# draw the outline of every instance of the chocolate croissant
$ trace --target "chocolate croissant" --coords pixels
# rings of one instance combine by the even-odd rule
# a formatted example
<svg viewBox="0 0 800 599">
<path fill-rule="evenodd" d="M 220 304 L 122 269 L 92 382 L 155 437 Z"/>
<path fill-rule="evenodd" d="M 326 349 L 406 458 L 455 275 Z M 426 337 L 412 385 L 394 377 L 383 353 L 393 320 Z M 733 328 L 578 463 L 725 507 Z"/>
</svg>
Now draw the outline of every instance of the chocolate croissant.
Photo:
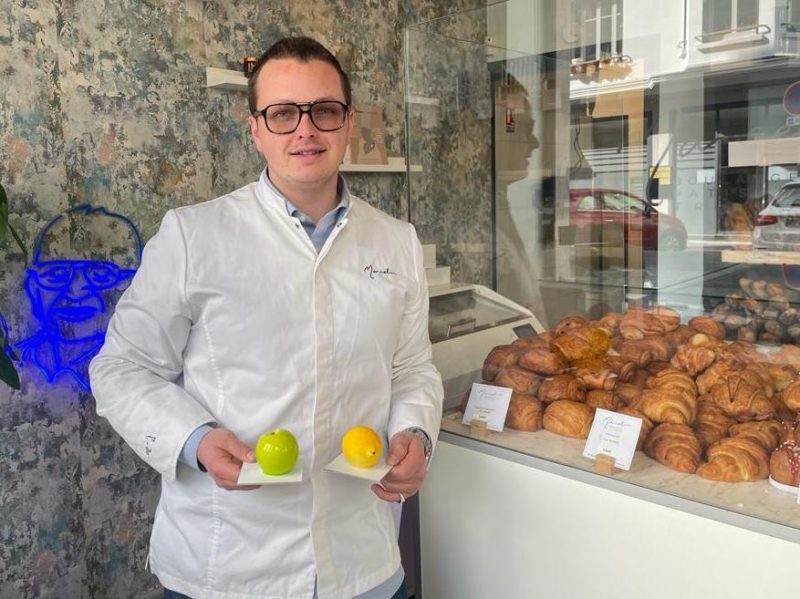
<svg viewBox="0 0 800 599">
<path fill-rule="evenodd" d="M 561 352 L 556 349 L 552 349 L 541 347 L 534 347 L 521 354 L 518 361 L 519 366 L 531 371 L 544 375 L 553 375 L 561 372 L 569 365 Z"/>
<path fill-rule="evenodd" d="M 697 316 L 689 320 L 688 325 L 690 327 L 699 333 L 702 333 L 719 340 L 724 340 L 726 333 L 725 328 L 722 324 L 711 317 L 705 316 Z"/>
<path fill-rule="evenodd" d="M 626 339 L 641 339 L 648 335 L 662 335 L 667 331 L 661 320 L 654 314 L 639 308 L 635 308 L 627 311 L 623 316 L 620 322 L 619 328 L 621 336 Z"/>
<path fill-rule="evenodd" d="M 517 393 L 532 395 L 536 394 L 541 384 L 542 379 L 534 373 L 518 366 L 509 366 L 502 369 L 495 378 L 494 383 L 497 385 L 510 388 Z"/>
<path fill-rule="evenodd" d="M 519 347 L 511 345 L 501 345 L 493 348 L 485 358 L 482 371 L 482 377 L 484 381 L 493 381 L 498 373 L 505 367 L 516 365 L 520 356 L 522 351 Z"/>
<path fill-rule="evenodd" d="M 556 434 L 569 437 L 584 438 L 588 437 L 594 415 L 594 409 L 582 403 L 566 400 L 558 400 L 548 405 L 543 416 L 543 425 L 545 429 Z"/>
<path fill-rule="evenodd" d="M 583 317 L 576 315 L 568 316 L 559 321 L 552 329 L 554 336 L 559 336 L 573 329 L 588 325 L 589 321 Z"/>
<path fill-rule="evenodd" d="M 700 461 L 701 448 L 699 441 L 690 427 L 682 424 L 666 423 L 656 426 L 647 438 L 644 445 L 644 451 L 650 457 L 658 461 L 670 469 L 685 473 L 694 473 Z"/>
<path fill-rule="evenodd" d="M 750 439 L 742 437 L 730 437 L 722 439 L 707 449 L 708 462 L 699 466 L 696 472 L 698 476 L 711 480 L 726 482 L 753 481 L 765 478 L 769 475 L 769 460 L 767 451 L 762 445 Z"/>
<path fill-rule="evenodd" d="M 584 368 L 577 368 L 574 373 L 577 379 L 583 384 L 586 389 L 599 389 L 610 390 L 615 387 L 617 375 L 610 369 L 595 370 Z"/>
<path fill-rule="evenodd" d="M 511 398 L 505 421 L 505 427 L 517 430 L 529 432 L 533 432 L 542 428 L 543 410 L 542 403 L 537 399 L 529 395 L 512 392 Z"/>
<path fill-rule="evenodd" d="M 620 400 L 613 391 L 600 389 L 593 389 L 588 391 L 585 396 L 585 404 L 593 408 L 600 408 L 612 411 L 615 411 L 621 404 Z"/>
<path fill-rule="evenodd" d="M 584 386 L 577 378 L 570 374 L 564 373 L 545 379 L 542 383 L 538 391 L 538 398 L 545 403 L 551 403 L 558 400 L 570 400 L 580 402 L 584 402 Z"/>
</svg>

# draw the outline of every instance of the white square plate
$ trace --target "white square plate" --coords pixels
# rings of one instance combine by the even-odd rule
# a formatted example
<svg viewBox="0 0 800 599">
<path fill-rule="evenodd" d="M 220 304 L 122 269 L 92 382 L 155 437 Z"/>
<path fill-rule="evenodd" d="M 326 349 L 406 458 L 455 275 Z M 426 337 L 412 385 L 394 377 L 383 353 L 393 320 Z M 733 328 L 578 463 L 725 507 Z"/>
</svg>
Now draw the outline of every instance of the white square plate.
<svg viewBox="0 0 800 599">
<path fill-rule="evenodd" d="M 370 468 L 358 468 L 353 466 L 348 463 L 342 454 L 339 454 L 334 460 L 324 467 L 325 470 L 336 473 L 367 480 L 374 482 L 379 482 L 389 471 L 392 467 L 384 462 L 380 462 Z"/>
<path fill-rule="evenodd" d="M 256 485 L 279 484 L 294 483 L 302 481 L 302 471 L 295 469 L 286 474 L 275 476 L 264 474 L 258 463 L 252 463 L 246 462 L 242 464 L 237 484 L 242 485 Z"/>
</svg>

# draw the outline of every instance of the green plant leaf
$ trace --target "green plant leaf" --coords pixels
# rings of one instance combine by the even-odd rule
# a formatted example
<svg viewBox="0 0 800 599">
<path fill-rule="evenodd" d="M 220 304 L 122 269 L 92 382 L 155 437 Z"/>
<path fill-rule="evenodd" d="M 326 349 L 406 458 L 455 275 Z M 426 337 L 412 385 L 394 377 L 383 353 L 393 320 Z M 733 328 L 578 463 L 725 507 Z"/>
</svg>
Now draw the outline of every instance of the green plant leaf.
<svg viewBox="0 0 800 599">
<path fill-rule="evenodd" d="M 0 351 L 0 379 L 9 386 L 18 390 L 20 389 L 20 380 L 17 372 L 10 358 L 4 351 Z"/>
<path fill-rule="evenodd" d="M 8 211 L 9 213 L 7 193 L 1 183 L 0 186 L 0 244 L 5 240 L 8 221 Z"/>
</svg>

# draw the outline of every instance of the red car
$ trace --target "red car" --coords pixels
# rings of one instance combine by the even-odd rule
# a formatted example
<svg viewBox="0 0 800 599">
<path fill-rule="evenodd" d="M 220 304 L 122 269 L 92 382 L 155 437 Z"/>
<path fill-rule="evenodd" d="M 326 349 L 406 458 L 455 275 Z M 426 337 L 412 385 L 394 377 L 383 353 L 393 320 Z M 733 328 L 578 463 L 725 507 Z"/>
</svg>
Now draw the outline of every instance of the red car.
<svg viewBox="0 0 800 599">
<path fill-rule="evenodd" d="M 644 248 L 674 251 L 686 249 L 687 233 L 682 222 L 675 217 L 658 212 L 653 204 L 637 196 L 619 190 L 586 188 L 570 190 L 570 224 L 580 229 L 605 225 L 621 225 L 626 245 L 633 234 L 641 230 L 641 243 Z"/>
</svg>

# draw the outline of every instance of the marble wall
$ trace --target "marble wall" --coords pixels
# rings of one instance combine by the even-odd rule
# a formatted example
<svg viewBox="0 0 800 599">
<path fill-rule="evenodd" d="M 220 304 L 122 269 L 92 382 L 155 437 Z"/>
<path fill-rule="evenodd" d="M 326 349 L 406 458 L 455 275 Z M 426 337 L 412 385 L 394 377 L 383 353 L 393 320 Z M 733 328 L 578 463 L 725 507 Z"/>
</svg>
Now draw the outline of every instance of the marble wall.
<svg viewBox="0 0 800 599">
<path fill-rule="evenodd" d="M 356 100 L 383 105 L 389 154 L 404 155 L 403 26 L 480 6 L 483 0 L 299 0 L 279 2 L 252 0 L 0 0 L 0 179 L 9 193 L 12 223 L 30 250 L 41 227 L 66 209 L 84 203 L 105 206 L 132 219 L 146 240 L 154 233 L 166 209 L 209 199 L 255 179 L 262 165 L 247 136 L 245 94 L 205 89 L 205 66 L 237 68 L 244 54 L 258 54 L 277 38 L 287 34 L 313 35 L 333 49 L 351 74 Z M 0 599 L 142 597 L 157 588 L 157 581 L 144 570 L 150 525 L 158 493 L 158 479 L 95 414 L 92 397 L 68 376 L 45 385 L 39 372 L 26 363 L 21 369 L 22 391 L 0 388 Z M 424 181 L 426 193 L 411 193 L 422 241 L 444 243 L 459 237 L 478 245 L 487 241 L 484 227 L 489 214 L 483 175 L 486 134 L 474 130 L 462 138 L 458 161 L 449 160 L 446 186 L 433 187 L 435 178 Z M 35 327 L 22 286 L 26 266 L 24 254 L 7 241 L 0 248 L 0 310 L 7 318 L 12 342 L 30 336 Z M 409 185 L 403 174 L 360 174 L 347 177 L 354 191 L 383 209 L 404 219 L 409 212 Z M 452 251 L 457 275 L 478 279 L 486 276 L 485 251 L 474 266 Z M 442 230 L 442 216 L 458 210 L 458 229 Z M 468 174 L 479 194 L 460 194 L 457 190 Z M 469 34 L 480 40 L 481 22 L 471 20 Z"/>
</svg>

